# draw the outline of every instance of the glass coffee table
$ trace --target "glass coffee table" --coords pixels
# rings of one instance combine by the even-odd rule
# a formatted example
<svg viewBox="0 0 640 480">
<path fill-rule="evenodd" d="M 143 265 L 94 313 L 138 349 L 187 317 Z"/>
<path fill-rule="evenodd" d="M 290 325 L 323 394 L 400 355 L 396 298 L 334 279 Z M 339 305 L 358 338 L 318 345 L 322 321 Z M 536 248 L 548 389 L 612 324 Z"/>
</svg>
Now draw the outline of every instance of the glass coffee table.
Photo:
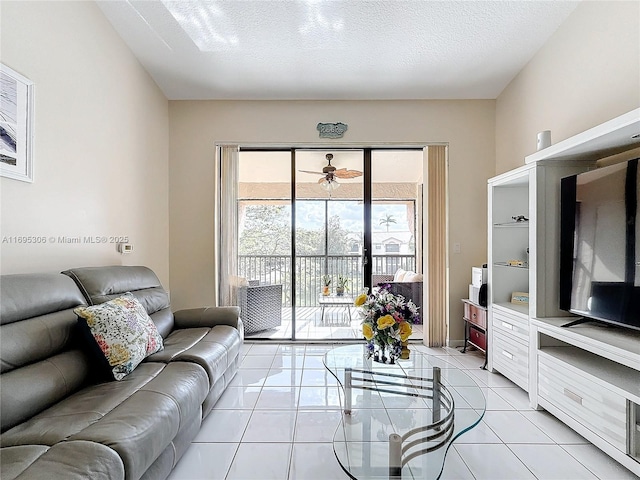
<svg viewBox="0 0 640 480">
<path fill-rule="evenodd" d="M 397 360 L 395 364 L 382 364 L 366 358 L 366 350 L 363 344 L 336 347 L 324 356 L 324 365 L 337 379 L 342 390 L 342 418 L 334 436 L 333 446 L 336 457 L 343 470 L 352 478 L 360 480 L 371 479 L 422 479 L 437 480 L 441 476 L 448 451 L 454 441 L 479 423 L 485 413 L 486 401 L 481 389 L 464 371 L 437 357 L 425 355 L 413 350 L 408 360 Z"/>
</svg>

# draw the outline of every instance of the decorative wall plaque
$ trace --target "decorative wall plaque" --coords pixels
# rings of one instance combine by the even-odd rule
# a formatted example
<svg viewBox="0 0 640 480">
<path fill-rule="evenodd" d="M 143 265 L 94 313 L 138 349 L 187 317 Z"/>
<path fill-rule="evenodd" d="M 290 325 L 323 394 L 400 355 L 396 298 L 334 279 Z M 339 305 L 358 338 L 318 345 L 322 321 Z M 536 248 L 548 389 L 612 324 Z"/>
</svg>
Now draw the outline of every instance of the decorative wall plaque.
<svg viewBox="0 0 640 480">
<path fill-rule="evenodd" d="M 319 138 L 343 138 L 344 132 L 348 129 L 348 125 L 343 123 L 317 123 L 317 129 L 319 132 Z"/>
</svg>

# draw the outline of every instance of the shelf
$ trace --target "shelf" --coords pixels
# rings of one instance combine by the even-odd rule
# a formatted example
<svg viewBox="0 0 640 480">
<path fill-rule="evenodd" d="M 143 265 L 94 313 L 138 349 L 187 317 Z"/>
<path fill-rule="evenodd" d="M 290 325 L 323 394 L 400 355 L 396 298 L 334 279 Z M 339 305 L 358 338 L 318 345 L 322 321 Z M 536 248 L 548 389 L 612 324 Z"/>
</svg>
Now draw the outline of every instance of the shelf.
<svg viewBox="0 0 640 480">
<path fill-rule="evenodd" d="M 521 228 L 525 227 L 528 228 L 529 224 L 528 220 L 527 222 L 513 222 L 497 223 L 493 225 L 494 227 L 499 228 Z"/>
<path fill-rule="evenodd" d="M 528 322 L 529 309 L 529 305 L 514 304 L 509 302 L 501 302 L 499 303 L 494 303 L 494 305 L 504 309 L 514 311 L 519 314 L 527 316 L 527 320 Z"/>
<path fill-rule="evenodd" d="M 501 267 L 513 269 L 527 270 L 529 269 L 528 265 L 526 266 L 518 266 L 508 265 L 507 262 L 496 262 L 495 261 L 494 266 L 499 267 Z"/>
<path fill-rule="evenodd" d="M 565 140 L 525 157 L 525 164 L 530 164 L 545 160 L 595 160 L 640 146 L 640 138 L 632 138 L 640 132 L 640 107 L 629 112 Z"/>
<path fill-rule="evenodd" d="M 462 299 L 461 301 L 465 303 L 469 303 L 469 304 L 474 306 L 479 309 L 487 311 L 487 307 L 483 306 L 482 306 L 474 302 L 469 299 Z"/>
<path fill-rule="evenodd" d="M 640 371 L 628 367 L 573 346 L 567 345 L 568 346 L 546 347 L 541 347 L 539 352 L 559 360 L 565 364 L 569 365 L 574 368 L 577 374 L 587 374 L 596 379 L 600 385 L 615 391 L 618 394 L 635 402 L 640 402 Z"/>
<path fill-rule="evenodd" d="M 640 331 L 622 328 L 608 327 L 587 323 L 565 328 L 561 327 L 576 317 L 563 317 L 561 318 L 538 318 L 532 319 L 532 324 L 536 326 L 539 332 L 600 356 L 638 371 L 640 364 Z"/>
</svg>

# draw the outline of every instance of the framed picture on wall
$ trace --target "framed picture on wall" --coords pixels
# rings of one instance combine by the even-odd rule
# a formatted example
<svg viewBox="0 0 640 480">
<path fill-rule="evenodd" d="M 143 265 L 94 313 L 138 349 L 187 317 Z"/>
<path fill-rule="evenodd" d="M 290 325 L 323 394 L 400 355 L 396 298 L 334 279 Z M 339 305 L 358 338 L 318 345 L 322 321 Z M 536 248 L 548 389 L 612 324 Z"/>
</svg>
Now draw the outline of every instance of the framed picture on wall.
<svg viewBox="0 0 640 480">
<path fill-rule="evenodd" d="M 6 177 L 27 182 L 33 182 L 33 97 L 34 83 L 3 64 L 0 64 L 0 175 Z"/>
</svg>

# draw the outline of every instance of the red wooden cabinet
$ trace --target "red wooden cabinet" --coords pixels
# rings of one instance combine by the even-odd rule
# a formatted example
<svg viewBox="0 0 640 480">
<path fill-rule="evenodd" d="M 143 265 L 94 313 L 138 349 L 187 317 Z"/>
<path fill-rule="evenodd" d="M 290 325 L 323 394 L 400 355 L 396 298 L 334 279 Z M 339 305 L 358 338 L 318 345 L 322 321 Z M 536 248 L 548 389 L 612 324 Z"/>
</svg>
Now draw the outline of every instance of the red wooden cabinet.
<svg viewBox="0 0 640 480">
<path fill-rule="evenodd" d="M 474 303 L 467 299 L 463 299 L 464 309 L 463 319 L 465 322 L 465 340 L 462 352 L 465 353 L 469 343 L 485 353 L 485 362 L 482 368 L 486 368 L 487 360 L 487 308 Z"/>
</svg>

